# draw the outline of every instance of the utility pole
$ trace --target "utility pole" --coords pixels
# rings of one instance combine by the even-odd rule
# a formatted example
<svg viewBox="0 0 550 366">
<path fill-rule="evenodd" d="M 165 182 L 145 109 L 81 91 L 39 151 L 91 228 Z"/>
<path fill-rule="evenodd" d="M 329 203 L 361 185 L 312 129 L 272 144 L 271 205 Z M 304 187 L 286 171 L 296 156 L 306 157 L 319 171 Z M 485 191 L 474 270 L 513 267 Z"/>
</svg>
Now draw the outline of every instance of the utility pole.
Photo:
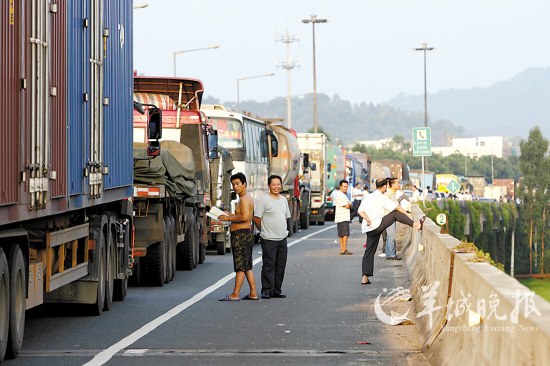
<svg viewBox="0 0 550 366">
<path fill-rule="evenodd" d="M 292 126 L 292 120 L 291 101 L 292 97 L 291 88 L 291 70 L 295 68 L 301 66 L 296 62 L 291 60 L 290 51 L 290 44 L 296 41 L 300 41 L 298 37 L 294 35 L 289 35 L 288 30 L 285 35 L 277 38 L 276 40 L 286 44 L 286 61 L 278 63 L 280 64 L 277 66 L 287 70 L 287 96 L 286 100 L 287 104 L 287 127 L 290 129 Z"/>
<path fill-rule="evenodd" d="M 428 119 L 427 98 L 427 72 L 426 55 L 427 51 L 430 51 L 435 49 L 432 47 L 428 47 L 427 43 L 423 43 L 422 47 L 416 48 L 413 50 L 418 51 L 423 51 L 424 55 L 424 127 L 428 127 Z M 422 159 L 422 163 L 423 169 L 424 171 L 424 165 L 427 170 L 428 168 L 428 159 L 423 156 Z"/>
</svg>

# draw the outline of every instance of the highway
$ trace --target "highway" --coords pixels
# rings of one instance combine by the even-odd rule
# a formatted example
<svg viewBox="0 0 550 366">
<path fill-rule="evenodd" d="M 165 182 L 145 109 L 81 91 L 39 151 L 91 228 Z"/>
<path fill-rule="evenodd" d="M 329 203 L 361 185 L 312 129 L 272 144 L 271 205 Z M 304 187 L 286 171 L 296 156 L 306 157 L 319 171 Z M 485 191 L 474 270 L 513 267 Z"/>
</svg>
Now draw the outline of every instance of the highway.
<svg viewBox="0 0 550 366">
<path fill-rule="evenodd" d="M 352 223 L 352 231 L 348 249 L 355 254 L 341 257 L 334 224 L 328 221 L 325 226 L 314 226 L 289 238 L 289 256 L 283 289 L 286 298 L 255 301 L 219 302 L 219 298 L 231 292 L 233 285 L 232 256 L 208 255 L 206 262 L 190 272 L 178 271 L 174 280 L 163 287 L 131 287 L 124 303 L 115 303 L 112 309 L 99 317 L 87 316 L 84 306 L 46 305 L 28 312 L 23 348 L 17 360 L 4 361 L 6 365 L 182 365 L 311 365 L 428 365 L 419 348 L 419 339 L 414 325 L 390 325 L 383 322 L 374 310 L 377 297 L 406 284 L 406 276 L 402 261 L 389 261 L 377 256 L 371 285 L 361 285 L 361 261 L 364 239 L 357 222 Z M 384 313 L 405 314 L 412 302 L 394 302 L 382 309 Z M 254 248 L 254 269 L 259 291 L 261 267 L 261 246 L 257 244 Z M 247 294 L 248 287 L 245 281 L 241 297 Z"/>
</svg>

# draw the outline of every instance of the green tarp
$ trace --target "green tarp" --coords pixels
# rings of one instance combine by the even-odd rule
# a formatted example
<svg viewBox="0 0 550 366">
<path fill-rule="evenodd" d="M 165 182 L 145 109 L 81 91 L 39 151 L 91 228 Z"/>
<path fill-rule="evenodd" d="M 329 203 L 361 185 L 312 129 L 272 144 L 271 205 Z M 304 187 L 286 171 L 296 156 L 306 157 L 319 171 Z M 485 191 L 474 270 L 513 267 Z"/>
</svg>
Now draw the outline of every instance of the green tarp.
<svg viewBox="0 0 550 366">
<path fill-rule="evenodd" d="M 171 195 L 182 198 L 195 196 L 197 193 L 197 187 L 195 181 L 195 168 L 192 151 L 191 149 L 184 145 L 174 141 L 161 141 L 161 152 L 160 156 L 154 157 L 147 156 L 145 143 L 134 143 L 133 158 L 134 156 L 134 182 L 139 184 L 156 185 L 165 185 Z"/>
</svg>

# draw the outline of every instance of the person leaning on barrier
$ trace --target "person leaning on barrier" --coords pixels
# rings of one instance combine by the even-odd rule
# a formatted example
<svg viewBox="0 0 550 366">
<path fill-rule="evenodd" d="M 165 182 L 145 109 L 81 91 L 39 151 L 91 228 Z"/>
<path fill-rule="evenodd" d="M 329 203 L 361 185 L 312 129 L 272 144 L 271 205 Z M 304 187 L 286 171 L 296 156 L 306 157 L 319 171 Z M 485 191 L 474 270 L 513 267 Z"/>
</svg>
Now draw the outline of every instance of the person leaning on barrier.
<svg viewBox="0 0 550 366">
<path fill-rule="evenodd" d="M 371 283 L 368 277 L 373 275 L 374 263 L 374 257 L 381 234 L 388 227 L 397 221 L 422 231 L 423 223 L 426 217 L 422 217 L 419 222 L 414 222 L 406 213 L 401 206 L 384 195 L 387 188 L 387 179 L 381 178 L 376 180 L 376 190 L 371 194 L 364 198 L 358 211 L 359 215 L 363 216 L 362 232 L 367 234 L 366 247 L 362 262 L 362 277 L 361 284 L 365 285 Z M 386 209 L 390 212 L 384 215 Z"/>
</svg>

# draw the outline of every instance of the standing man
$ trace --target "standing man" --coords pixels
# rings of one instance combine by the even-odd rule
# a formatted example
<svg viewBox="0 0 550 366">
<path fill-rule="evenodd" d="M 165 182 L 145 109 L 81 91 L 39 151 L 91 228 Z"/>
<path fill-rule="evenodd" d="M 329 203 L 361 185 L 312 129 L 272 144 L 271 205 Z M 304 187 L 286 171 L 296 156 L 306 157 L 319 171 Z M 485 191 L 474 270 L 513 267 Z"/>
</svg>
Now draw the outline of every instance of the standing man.
<svg viewBox="0 0 550 366">
<path fill-rule="evenodd" d="M 236 273 L 234 289 L 232 293 L 220 299 L 220 301 L 240 301 L 240 291 L 245 278 L 247 279 L 250 289 L 250 293 L 243 298 L 243 300 L 258 300 L 256 289 L 254 274 L 252 270 L 253 265 L 252 260 L 252 256 L 254 237 L 251 229 L 251 225 L 254 208 L 253 198 L 246 191 L 247 185 L 246 178 L 244 174 L 240 172 L 230 176 L 231 183 L 234 191 L 238 194 L 239 198 L 234 214 L 226 213 L 219 216 L 219 220 L 231 222 L 230 228 L 231 234 L 231 246 L 233 257 L 234 269 Z"/>
<path fill-rule="evenodd" d="M 269 194 L 264 195 L 258 202 L 254 210 L 254 215 L 253 220 L 257 228 L 260 229 L 260 236 L 262 239 L 262 258 L 263 262 L 261 278 L 262 284 L 261 295 L 263 299 L 276 298 L 284 298 L 287 296 L 282 293 L 282 285 L 286 266 L 288 249 L 287 246 L 287 219 L 291 217 L 287 199 L 279 194 L 282 188 L 282 180 L 280 176 L 276 175 L 272 175 L 268 177 Z"/>
<path fill-rule="evenodd" d="M 362 231 L 367 234 L 366 249 L 362 261 L 362 277 L 361 284 L 365 285 L 371 283 L 368 277 L 373 275 L 374 263 L 374 257 L 381 234 L 390 225 L 397 221 L 422 231 L 422 226 L 425 219 L 425 215 L 417 224 L 412 220 L 398 204 L 392 201 L 384 195 L 387 188 L 387 179 L 381 178 L 376 180 L 376 190 L 371 194 L 365 197 L 362 202 L 358 212 L 363 218 Z M 384 216 L 384 209 L 391 211 Z"/>
<path fill-rule="evenodd" d="M 395 222 L 386 228 L 386 233 L 385 252 L 387 260 L 401 260 L 401 258 L 397 256 L 395 239 L 396 233 L 397 223 Z M 385 194 L 390 200 L 399 205 L 399 202 L 396 195 L 398 190 L 400 189 L 400 184 L 398 179 L 394 177 L 388 178 L 388 186 L 387 190 Z M 387 214 L 392 210 L 386 210 L 385 214 Z"/>
<path fill-rule="evenodd" d="M 353 253 L 347 250 L 347 242 L 350 231 L 350 210 L 353 206 L 347 196 L 347 191 L 349 186 L 347 180 L 341 180 L 339 184 L 339 190 L 334 190 L 331 195 L 335 208 L 335 222 L 337 227 L 340 245 L 340 255 L 352 255 Z"/>
<path fill-rule="evenodd" d="M 361 189 L 361 185 L 360 183 L 356 183 L 351 192 L 352 203 L 351 220 L 352 221 L 355 216 L 358 216 L 358 209 L 363 198 L 363 190 Z M 361 223 L 363 218 L 359 216 L 359 222 Z"/>
</svg>

